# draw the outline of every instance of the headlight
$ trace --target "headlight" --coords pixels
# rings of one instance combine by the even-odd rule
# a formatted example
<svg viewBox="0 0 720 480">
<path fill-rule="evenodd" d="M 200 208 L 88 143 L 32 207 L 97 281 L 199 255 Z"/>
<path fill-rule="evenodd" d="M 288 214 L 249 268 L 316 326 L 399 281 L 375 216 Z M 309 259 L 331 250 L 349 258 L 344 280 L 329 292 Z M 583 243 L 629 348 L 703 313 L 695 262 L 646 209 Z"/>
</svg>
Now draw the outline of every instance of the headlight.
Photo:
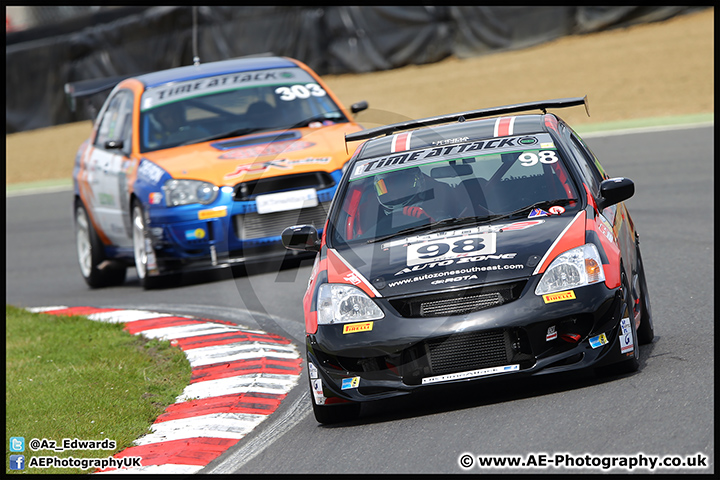
<svg viewBox="0 0 720 480">
<path fill-rule="evenodd" d="M 318 324 L 329 324 L 373 320 L 383 318 L 384 314 L 371 298 L 358 288 L 350 285 L 338 284 L 322 284 L 319 289 L 317 302 Z"/>
<path fill-rule="evenodd" d="M 556 257 L 543 275 L 535 291 L 536 295 L 540 295 L 557 292 L 577 287 L 603 282 L 605 277 L 601 259 L 598 251 L 595 245 L 590 243 L 565 252 Z"/>
<path fill-rule="evenodd" d="M 217 198 L 218 192 L 218 187 L 209 183 L 195 180 L 187 180 L 169 179 L 163 187 L 167 206 L 175 206 L 195 203 L 208 204 L 212 203 Z"/>
</svg>

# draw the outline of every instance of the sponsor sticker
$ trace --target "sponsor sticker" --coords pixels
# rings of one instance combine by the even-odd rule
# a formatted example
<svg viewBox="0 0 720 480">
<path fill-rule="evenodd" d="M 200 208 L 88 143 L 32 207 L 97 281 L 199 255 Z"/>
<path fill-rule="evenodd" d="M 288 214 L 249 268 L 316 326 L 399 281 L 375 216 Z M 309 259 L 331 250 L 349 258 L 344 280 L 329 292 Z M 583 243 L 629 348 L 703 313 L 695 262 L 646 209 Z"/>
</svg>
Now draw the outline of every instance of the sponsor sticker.
<svg viewBox="0 0 720 480">
<path fill-rule="evenodd" d="M 312 390 L 315 402 L 318 405 L 324 405 L 326 397 L 324 396 L 322 383 L 321 379 L 317 378 L 311 380 Z"/>
<path fill-rule="evenodd" d="M 215 218 L 219 218 L 227 216 L 227 206 L 216 207 L 211 209 L 203 210 L 198 211 L 198 219 L 203 220 Z"/>
<path fill-rule="evenodd" d="M 422 378 L 422 384 L 427 384 L 478 377 L 501 373 L 506 373 L 520 370 L 519 369 L 519 364 L 494 367 L 456 373 L 440 375 L 431 377 Z"/>
<path fill-rule="evenodd" d="M 201 228 L 198 228 L 193 230 L 189 230 L 185 232 L 185 236 L 187 240 L 198 240 L 203 239 L 206 235 L 206 234 L 205 230 Z"/>
<path fill-rule="evenodd" d="M 151 162 L 147 160 L 143 159 L 138 169 L 138 177 L 153 185 L 158 183 L 161 179 L 165 172 L 158 166 Z"/>
<path fill-rule="evenodd" d="M 632 330 L 629 318 L 622 318 L 620 324 L 620 329 L 619 336 L 621 353 L 628 353 L 634 351 L 634 341 L 632 333 Z"/>
<path fill-rule="evenodd" d="M 162 202 L 163 197 L 162 193 L 158 192 L 151 192 L 149 195 L 149 203 L 154 205 L 159 204 Z"/>
<path fill-rule="evenodd" d="M 343 277 L 343 280 L 352 284 L 353 285 L 357 285 L 361 283 L 361 281 L 355 273 L 351 272 L 350 273 Z"/>
<path fill-rule="evenodd" d="M 561 206 L 553 206 L 548 209 L 548 210 L 550 214 L 555 215 L 559 215 L 565 212 L 565 208 Z"/>
<path fill-rule="evenodd" d="M 556 330 L 556 326 L 553 325 L 548 328 L 546 335 L 546 341 L 550 341 L 556 339 L 558 335 Z"/>
<path fill-rule="evenodd" d="M 312 188 L 262 195 L 257 195 L 256 200 L 257 210 L 258 214 L 262 214 L 306 208 L 314 207 L 318 205 L 318 199 L 316 190 Z"/>
<path fill-rule="evenodd" d="M 590 338 L 589 341 L 590 344 L 593 349 L 600 347 L 608 343 L 607 336 L 603 333 L 595 337 Z"/>
<path fill-rule="evenodd" d="M 353 377 L 349 378 L 345 378 L 342 380 L 341 389 L 344 390 L 353 388 L 357 388 L 359 386 L 360 378 L 361 377 Z"/>
<path fill-rule="evenodd" d="M 149 88 L 142 94 L 141 109 L 146 110 L 167 103 L 183 99 L 252 86 L 274 86 L 282 83 L 308 81 L 312 82 L 314 79 L 307 73 L 297 68 L 281 68 L 258 71 L 239 72 L 202 78 L 195 78 L 184 81 L 176 81 Z"/>
<path fill-rule="evenodd" d="M 576 299 L 573 289 L 569 291 L 565 291 L 548 294 L 543 295 L 543 299 L 545 304 L 561 301 Z"/>
<path fill-rule="evenodd" d="M 365 322 L 349 324 L 345 324 L 343 327 L 343 334 L 371 331 L 373 328 L 373 321 L 368 321 L 370 322 Z"/>
<path fill-rule="evenodd" d="M 535 208 L 529 213 L 528 218 L 532 218 L 542 216 L 546 216 L 550 215 L 549 213 L 539 208 Z"/>
<path fill-rule="evenodd" d="M 308 362 L 308 369 L 309 375 L 311 379 L 315 379 L 319 378 L 318 371 L 314 364 L 312 362 Z"/>
</svg>

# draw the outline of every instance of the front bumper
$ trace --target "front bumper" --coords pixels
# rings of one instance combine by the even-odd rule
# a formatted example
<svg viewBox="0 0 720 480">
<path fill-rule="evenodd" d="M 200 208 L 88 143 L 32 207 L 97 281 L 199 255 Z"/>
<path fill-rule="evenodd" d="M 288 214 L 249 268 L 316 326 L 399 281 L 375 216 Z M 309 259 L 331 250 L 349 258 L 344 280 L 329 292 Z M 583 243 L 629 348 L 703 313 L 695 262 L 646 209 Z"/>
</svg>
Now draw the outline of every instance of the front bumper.
<svg viewBox="0 0 720 480">
<path fill-rule="evenodd" d="M 633 352 L 625 347 L 621 353 L 620 325 L 625 305 L 621 289 L 608 289 L 603 283 L 574 289 L 576 299 L 545 304 L 542 297 L 533 294 L 539 278 L 530 278 L 518 299 L 505 304 L 467 314 L 439 317 L 409 318 L 400 316 L 387 299 L 377 299 L 386 316 L 363 331 L 343 334 L 343 325 L 320 325 L 316 334 L 306 336 L 306 344 L 311 384 L 316 403 L 323 404 L 346 401 L 365 401 L 407 394 L 421 388 L 508 375 L 538 375 L 604 365 L 624 361 Z"/>
<path fill-rule="evenodd" d="M 285 227 L 300 224 L 313 224 L 322 233 L 331 200 L 335 191 L 334 187 L 317 191 L 318 205 L 314 207 L 276 212 L 262 215 L 258 214 L 255 201 L 234 201 L 232 189 L 221 190 L 217 200 L 210 205 L 188 205 L 170 208 L 157 205 L 147 205 L 148 218 L 147 227 L 158 266 L 157 274 L 227 267 L 239 264 L 287 257 L 288 252 L 281 244 L 281 233 Z"/>
</svg>

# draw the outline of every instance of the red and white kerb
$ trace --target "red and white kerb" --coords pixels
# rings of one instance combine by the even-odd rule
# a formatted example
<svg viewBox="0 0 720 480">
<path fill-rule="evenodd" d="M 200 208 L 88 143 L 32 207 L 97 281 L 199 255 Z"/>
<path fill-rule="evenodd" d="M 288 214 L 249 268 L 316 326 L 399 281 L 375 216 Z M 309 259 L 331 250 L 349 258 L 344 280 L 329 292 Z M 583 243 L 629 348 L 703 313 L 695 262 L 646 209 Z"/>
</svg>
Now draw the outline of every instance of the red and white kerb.
<svg viewBox="0 0 720 480">
<path fill-rule="evenodd" d="M 494 127 L 494 137 L 505 136 L 513 135 L 514 124 L 516 117 L 501 117 L 496 120 Z"/>
<path fill-rule="evenodd" d="M 410 146 L 410 140 L 412 135 L 412 131 L 401 133 L 393 136 L 391 143 L 391 153 L 399 152 L 408 150 Z"/>
</svg>

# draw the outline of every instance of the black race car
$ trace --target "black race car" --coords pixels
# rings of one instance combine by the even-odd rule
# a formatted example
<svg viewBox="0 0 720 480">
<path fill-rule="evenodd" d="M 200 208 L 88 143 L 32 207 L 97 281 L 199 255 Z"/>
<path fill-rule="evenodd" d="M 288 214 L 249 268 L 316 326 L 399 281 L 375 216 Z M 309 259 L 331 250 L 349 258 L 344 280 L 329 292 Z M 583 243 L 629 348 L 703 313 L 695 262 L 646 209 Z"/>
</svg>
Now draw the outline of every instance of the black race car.
<svg viewBox="0 0 720 480">
<path fill-rule="evenodd" d="M 308 370 L 316 419 L 323 424 L 350 418 L 359 412 L 360 402 L 407 394 L 424 387 L 510 375 L 540 375 L 589 367 L 627 373 L 638 369 L 638 345 L 652 342 L 654 334 L 638 234 L 624 202 L 634 194 L 634 183 L 626 178 L 609 178 L 592 152 L 571 127 L 546 109 L 587 105 L 587 97 L 525 103 L 410 121 L 345 135 L 348 142 L 366 139 L 349 162 L 329 211 L 328 222 L 320 239 L 314 226 L 300 225 L 287 228 L 281 238 L 288 249 L 318 252 L 304 300 Z M 539 108 L 543 114 L 509 115 Z"/>
</svg>

